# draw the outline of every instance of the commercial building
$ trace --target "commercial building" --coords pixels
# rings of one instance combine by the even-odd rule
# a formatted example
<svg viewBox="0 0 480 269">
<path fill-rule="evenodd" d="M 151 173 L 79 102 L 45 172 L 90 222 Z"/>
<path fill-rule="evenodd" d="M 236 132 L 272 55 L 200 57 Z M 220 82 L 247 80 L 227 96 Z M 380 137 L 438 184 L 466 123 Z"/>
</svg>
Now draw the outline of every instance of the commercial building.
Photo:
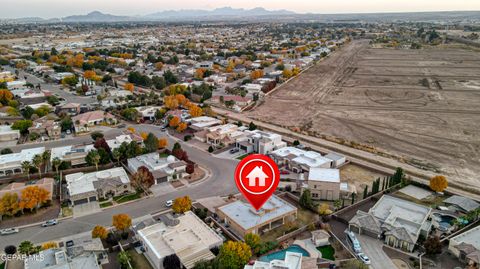
<svg viewBox="0 0 480 269">
<path fill-rule="evenodd" d="M 130 185 L 130 180 L 125 170 L 121 167 L 119 167 L 110 169 L 86 174 L 82 172 L 66 175 L 65 179 L 67 183 L 67 198 L 73 206 L 92 202 L 96 202 L 101 198 L 105 198 L 112 197 L 124 194 L 132 193 L 136 190 Z"/>
<path fill-rule="evenodd" d="M 430 216 L 432 209 L 428 207 L 388 195 L 383 195 L 379 200 L 368 212 L 358 211 L 354 217 L 349 222 L 349 230 L 361 234 L 365 234 L 379 239 L 383 234 L 385 244 L 394 247 L 399 248 L 405 251 L 412 251 L 420 235 L 426 238 L 431 230 L 432 224 L 428 219 Z"/>
<path fill-rule="evenodd" d="M 331 166 L 332 160 L 324 157 L 319 153 L 312 151 L 306 151 L 298 148 L 292 147 L 283 147 L 272 152 L 271 156 L 279 166 L 283 166 L 288 169 L 296 173 L 308 172 L 312 168 L 330 168 Z"/>
<path fill-rule="evenodd" d="M 263 205 L 261 209 L 257 211 L 247 202 L 239 200 L 220 207 L 216 211 L 217 214 L 224 223 L 229 225 L 233 232 L 242 237 L 249 233 L 259 234 L 260 235 L 266 232 L 284 225 L 287 221 L 296 219 L 297 215 L 297 208 L 273 194 L 268 201 Z"/>
<path fill-rule="evenodd" d="M 266 155 L 278 149 L 286 147 L 286 142 L 282 141 L 282 136 L 278 134 L 257 130 L 250 131 L 249 129 L 244 131 L 245 136 L 240 138 L 236 140 L 235 146 L 241 150 L 245 151 L 247 153 L 251 153 L 253 152 Z"/>
<path fill-rule="evenodd" d="M 176 254 L 184 267 L 188 269 L 193 268 L 198 261 L 209 260 L 215 258 L 214 254 L 209 250 L 219 246 L 223 243 L 223 239 L 203 221 L 190 211 L 184 214 L 175 218 L 168 216 L 169 221 L 162 222 L 149 226 L 138 231 L 138 238 L 143 244 L 145 251 L 145 255 L 151 264 L 155 269 L 159 269 L 163 268 L 163 262 L 164 258 L 172 254 Z"/>
<path fill-rule="evenodd" d="M 448 250 L 454 255 L 461 261 L 468 265 L 466 268 L 479 268 L 480 264 L 480 226 L 476 227 L 458 235 L 454 237 L 449 240 L 449 245 Z"/>
<path fill-rule="evenodd" d="M 0 176 L 6 176 L 14 174 L 19 174 L 24 173 L 22 166 L 22 162 L 27 161 L 31 162 L 34 156 L 38 154 L 42 155 L 46 147 L 37 147 L 39 148 L 23 149 L 21 152 L 2 155 L 0 155 Z"/>
<path fill-rule="evenodd" d="M 186 174 L 186 165 L 187 165 L 184 161 L 178 160 L 175 156 L 171 155 L 167 157 L 160 157 L 160 154 L 156 152 L 152 153 L 146 154 L 132 158 L 128 159 L 128 169 L 132 174 L 136 172 L 140 167 L 144 166 L 151 171 L 155 179 L 155 184 L 179 179 L 183 178 Z"/>
</svg>

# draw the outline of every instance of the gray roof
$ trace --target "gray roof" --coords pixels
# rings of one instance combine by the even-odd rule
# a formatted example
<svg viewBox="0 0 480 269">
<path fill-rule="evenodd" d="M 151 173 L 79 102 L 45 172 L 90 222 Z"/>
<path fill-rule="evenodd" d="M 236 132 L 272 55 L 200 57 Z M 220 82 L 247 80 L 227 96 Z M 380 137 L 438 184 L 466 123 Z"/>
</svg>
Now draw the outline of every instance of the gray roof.
<svg viewBox="0 0 480 269">
<path fill-rule="evenodd" d="M 457 195 L 454 195 L 442 201 L 445 202 L 443 203 L 455 205 L 468 212 L 477 209 L 480 205 L 479 203 L 469 198 Z"/>
<path fill-rule="evenodd" d="M 360 210 L 358 210 L 356 214 L 349 222 L 350 223 L 362 228 L 363 229 L 368 230 L 374 232 L 378 234 L 381 234 L 381 225 L 380 223 L 372 214 L 364 212 Z"/>
</svg>

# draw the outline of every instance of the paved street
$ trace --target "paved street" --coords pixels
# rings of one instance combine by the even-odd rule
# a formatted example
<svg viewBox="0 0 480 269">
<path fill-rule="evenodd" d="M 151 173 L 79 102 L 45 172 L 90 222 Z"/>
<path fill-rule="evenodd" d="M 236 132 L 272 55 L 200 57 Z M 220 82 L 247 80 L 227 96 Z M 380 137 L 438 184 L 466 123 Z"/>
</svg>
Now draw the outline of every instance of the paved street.
<svg viewBox="0 0 480 269">
<path fill-rule="evenodd" d="M 32 227 L 23 229 L 17 234 L 1 237 L 0 248 L 1 249 L 10 244 L 17 245 L 22 241 L 27 240 L 37 243 L 47 241 L 74 234 L 90 231 L 96 225 L 110 226 L 112 222 L 112 216 L 121 213 L 128 213 L 132 218 L 136 218 L 165 209 L 164 204 L 166 200 L 173 199 L 179 196 L 188 195 L 193 199 L 203 198 L 211 196 L 222 195 L 226 195 L 238 192 L 233 179 L 233 175 L 237 160 L 231 160 L 213 157 L 210 153 L 199 150 L 181 141 L 183 149 L 187 151 L 189 158 L 210 171 L 211 177 L 202 183 L 170 193 L 165 194 L 131 203 L 107 209 L 101 212 L 73 219 L 69 219 L 61 222 L 56 226 L 46 228 L 38 227 Z M 147 125 L 139 125 L 134 127 L 139 131 L 151 132 L 160 137 L 166 136 L 165 132 L 161 132 L 159 126 Z M 173 139 L 169 137 L 169 147 L 173 146 Z M 51 143 L 63 143 L 63 141 L 52 141 Z M 73 144 L 69 140 L 67 144 Z"/>
<path fill-rule="evenodd" d="M 370 268 L 375 269 L 396 268 L 395 264 L 391 260 L 382 249 L 383 245 L 383 242 L 379 240 L 367 236 L 355 234 L 361 245 L 362 251 L 370 258 L 371 262 Z"/>
</svg>

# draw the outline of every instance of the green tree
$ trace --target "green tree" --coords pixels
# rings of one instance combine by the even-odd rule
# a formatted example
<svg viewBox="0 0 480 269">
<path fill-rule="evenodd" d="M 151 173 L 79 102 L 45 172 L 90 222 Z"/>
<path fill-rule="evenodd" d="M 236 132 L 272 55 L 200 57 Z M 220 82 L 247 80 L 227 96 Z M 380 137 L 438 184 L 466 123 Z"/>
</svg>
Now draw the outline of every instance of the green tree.
<svg viewBox="0 0 480 269">
<path fill-rule="evenodd" d="M 364 188 L 363 196 L 363 200 L 364 199 L 368 197 L 368 186 L 367 184 Z"/>
<path fill-rule="evenodd" d="M 28 241 L 25 241 L 21 242 L 18 248 L 19 253 L 27 255 L 31 255 L 37 253 L 39 250 L 32 242 Z"/>
<path fill-rule="evenodd" d="M 117 161 L 117 163 L 118 165 L 122 156 L 122 154 L 119 148 L 116 148 L 112 150 L 112 158 Z"/>
<path fill-rule="evenodd" d="M 14 152 L 9 148 L 5 148 L 1 150 L 0 153 L 2 155 L 10 154 Z"/>
<path fill-rule="evenodd" d="M 117 256 L 118 261 L 121 267 L 121 269 L 127 269 L 131 268 L 130 263 L 131 265 L 132 259 L 131 255 L 127 252 L 125 251 L 121 251 Z"/>
<path fill-rule="evenodd" d="M 244 239 L 245 243 L 249 246 L 254 253 L 256 253 L 258 252 L 261 245 L 261 240 L 260 236 L 256 234 L 249 233 L 245 235 Z"/>
<path fill-rule="evenodd" d="M 158 139 L 153 133 L 149 133 L 144 141 L 144 143 L 145 147 L 148 152 L 155 152 L 158 148 Z"/>
<path fill-rule="evenodd" d="M 437 254 L 441 253 L 442 249 L 442 243 L 440 242 L 440 238 L 437 236 L 431 236 L 425 240 L 424 245 L 424 246 L 426 253 L 427 254 L 431 255 L 432 254 Z"/>
<path fill-rule="evenodd" d="M 257 129 L 257 126 L 252 122 L 250 122 L 249 125 L 249 130 L 252 131 Z"/>
<path fill-rule="evenodd" d="M 251 249 L 245 242 L 241 242 L 228 241 L 221 246 L 220 251 L 218 258 L 221 268 L 238 269 L 243 268 L 248 261 L 252 255 Z"/>
<path fill-rule="evenodd" d="M 55 169 L 57 176 L 59 172 L 59 168 L 62 163 L 62 160 L 60 158 L 56 157 L 52 160 L 52 167 Z"/>
<path fill-rule="evenodd" d="M 369 269 L 369 266 L 360 261 L 355 259 L 352 259 L 342 264 L 341 268 L 350 269 Z"/>
<path fill-rule="evenodd" d="M 28 132 L 28 128 L 32 126 L 33 124 L 34 123 L 30 120 L 18 120 L 13 123 L 11 127 L 14 130 L 18 130 L 21 132 L 19 133 L 25 134 Z"/>
<path fill-rule="evenodd" d="M 30 170 L 32 166 L 30 162 L 28 161 L 23 161 L 21 164 L 22 169 L 23 173 L 27 174 L 28 179 L 30 179 Z"/>
<path fill-rule="evenodd" d="M 91 150 L 87 155 L 85 158 L 85 161 L 90 165 L 95 165 L 96 167 L 97 172 L 98 170 L 98 165 L 100 161 L 101 157 L 97 150 Z"/>
<path fill-rule="evenodd" d="M 43 159 L 42 155 L 38 154 L 34 156 L 32 160 L 33 166 L 34 166 L 38 169 L 39 177 L 40 178 L 42 177 L 41 172 L 41 167 L 43 163 Z"/>
<path fill-rule="evenodd" d="M 311 198 L 311 193 L 309 189 L 305 189 L 302 194 L 299 201 L 300 205 L 305 208 L 309 209 L 313 208 L 313 202 Z"/>
<path fill-rule="evenodd" d="M 51 156 L 51 151 L 49 150 L 45 150 L 42 155 L 42 164 L 44 164 L 45 168 L 45 173 L 47 172 L 47 168 L 48 168 Z"/>
<path fill-rule="evenodd" d="M 61 129 L 63 131 L 71 130 L 73 126 L 73 122 L 70 116 L 67 116 L 63 118 L 60 123 Z"/>
</svg>

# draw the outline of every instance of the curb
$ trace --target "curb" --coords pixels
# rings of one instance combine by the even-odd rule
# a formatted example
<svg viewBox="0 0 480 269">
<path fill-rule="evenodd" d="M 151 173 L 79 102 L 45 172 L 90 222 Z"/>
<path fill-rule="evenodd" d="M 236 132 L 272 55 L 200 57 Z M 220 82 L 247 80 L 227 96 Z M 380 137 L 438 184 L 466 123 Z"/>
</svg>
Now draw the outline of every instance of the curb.
<svg viewBox="0 0 480 269">
<path fill-rule="evenodd" d="M 46 222 L 45 221 L 39 222 L 25 225 L 14 227 L 11 228 L 16 228 L 20 229 L 32 227 L 37 226 L 42 226 L 40 225 Z M 68 217 L 57 218 L 56 220 L 60 222 L 61 221 L 66 220 L 74 217 L 72 216 L 66 216 Z"/>
</svg>

